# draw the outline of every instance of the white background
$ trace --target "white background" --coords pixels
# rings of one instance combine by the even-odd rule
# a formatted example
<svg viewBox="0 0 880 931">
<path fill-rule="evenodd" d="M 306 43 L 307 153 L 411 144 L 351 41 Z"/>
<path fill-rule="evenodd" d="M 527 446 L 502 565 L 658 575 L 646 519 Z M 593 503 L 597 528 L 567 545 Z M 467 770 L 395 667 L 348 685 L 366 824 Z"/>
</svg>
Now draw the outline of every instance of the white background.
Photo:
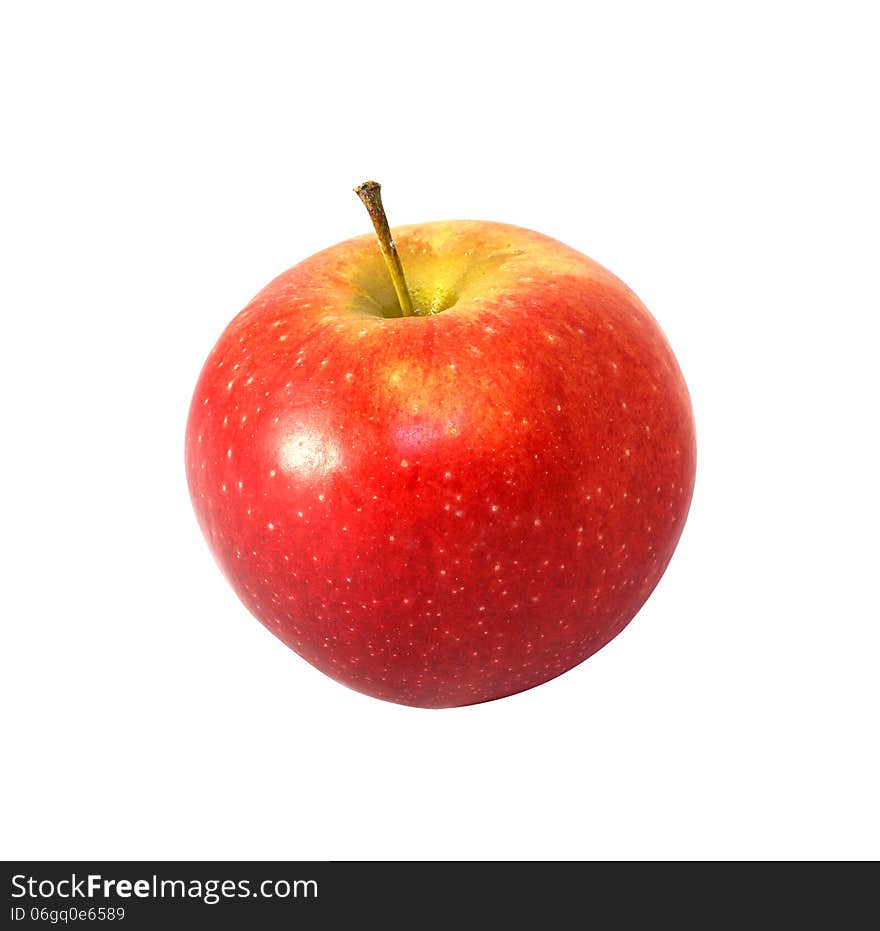
<svg viewBox="0 0 880 931">
<path fill-rule="evenodd" d="M 871 3 L 478 3 L 5 3 L 0 24 L 2 107 L 2 536 L 3 858 L 874 858 L 878 857 L 878 347 L 880 308 L 876 11 Z M 340 687 L 296 657 L 247 614 L 215 567 L 190 510 L 181 452 L 187 407 L 201 363 L 223 327 L 254 293 L 288 265 L 370 226 L 350 188 L 373 175 L 382 182 L 392 223 L 460 217 L 516 222 L 559 238 L 606 264 L 642 296 L 668 334 L 691 388 L 698 423 L 699 477 L 690 520 L 667 576 L 628 630 L 583 666 L 536 690 L 483 706 L 434 713 L 380 702 Z"/>
</svg>

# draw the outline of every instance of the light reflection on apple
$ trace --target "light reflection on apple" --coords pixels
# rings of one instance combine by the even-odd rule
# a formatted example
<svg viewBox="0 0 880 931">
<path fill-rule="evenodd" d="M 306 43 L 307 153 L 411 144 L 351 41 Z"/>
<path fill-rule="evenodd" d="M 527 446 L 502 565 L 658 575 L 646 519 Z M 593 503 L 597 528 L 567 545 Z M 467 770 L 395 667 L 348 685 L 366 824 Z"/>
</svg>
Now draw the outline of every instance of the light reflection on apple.
<svg viewBox="0 0 880 931">
<path fill-rule="evenodd" d="M 421 418 L 417 420 L 408 420 L 394 427 L 393 432 L 397 447 L 403 452 L 412 453 L 421 452 L 434 446 L 440 439 L 449 435 L 450 425 L 448 421 L 434 418 Z"/>
<path fill-rule="evenodd" d="M 341 449 L 335 441 L 321 430 L 311 426 L 305 426 L 294 430 L 280 443 L 279 454 L 280 465 L 285 471 L 295 473 L 302 478 L 320 479 L 328 475 L 337 468 L 341 460 Z"/>
</svg>

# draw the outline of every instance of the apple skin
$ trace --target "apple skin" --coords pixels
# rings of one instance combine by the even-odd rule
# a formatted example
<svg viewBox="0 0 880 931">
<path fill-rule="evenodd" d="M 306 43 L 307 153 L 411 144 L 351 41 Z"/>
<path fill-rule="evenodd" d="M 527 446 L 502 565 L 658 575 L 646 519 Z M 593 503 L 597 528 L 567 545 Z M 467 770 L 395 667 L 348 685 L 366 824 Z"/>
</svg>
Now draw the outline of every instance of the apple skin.
<svg viewBox="0 0 880 931">
<path fill-rule="evenodd" d="M 283 642 L 331 678 L 377 698 L 420 707 L 451 707 L 492 700 L 536 686 L 578 665 L 617 635 L 645 603 L 672 556 L 688 514 L 695 474 L 695 431 L 687 388 L 667 340 L 645 307 L 621 281 L 591 259 L 554 240 L 516 226 L 474 221 L 448 221 L 396 228 L 394 235 L 417 306 L 439 312 L 416 317 L 387 317 L 398 305 L 373 235 L 357 237 L 310 257 L 269 284 L 226 328 L 204 365 L 192 400 L 186 434 L 186 470 L 196 515 L 218 564 L 247 608 Z"/>
</svg>

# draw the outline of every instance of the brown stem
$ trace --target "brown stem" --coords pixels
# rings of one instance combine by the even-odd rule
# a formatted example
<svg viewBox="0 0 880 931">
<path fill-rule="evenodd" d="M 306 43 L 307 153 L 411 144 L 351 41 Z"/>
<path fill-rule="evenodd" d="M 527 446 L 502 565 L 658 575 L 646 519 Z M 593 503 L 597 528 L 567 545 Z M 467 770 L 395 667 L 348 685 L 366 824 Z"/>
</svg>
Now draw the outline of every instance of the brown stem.
<svg viewBox="0 0 880 931">
<path fill-rule="evenodd" d="M 378 238 L 380 249 L 384 258 L 404 317 L 412 316 L 414 311 L 412 300 L 405 278 L 401 261 L 396 248 L 382 203 L 379 182 L 367 181 L 353 189 L 364 204 L 371 218 Z"/>
</svg>

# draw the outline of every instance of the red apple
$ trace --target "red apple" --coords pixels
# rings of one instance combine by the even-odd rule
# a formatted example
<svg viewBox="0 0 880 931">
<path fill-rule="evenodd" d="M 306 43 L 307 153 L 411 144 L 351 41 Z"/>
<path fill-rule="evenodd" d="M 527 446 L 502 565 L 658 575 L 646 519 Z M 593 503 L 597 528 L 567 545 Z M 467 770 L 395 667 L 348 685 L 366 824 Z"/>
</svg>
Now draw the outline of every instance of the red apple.
<svg viewBox="0 0 880 931">
<path fill-rule="evenodd" d="M 583 662 L 624 628 L 648 598 L 668 564 L 686 520 L 694 482 L 695 434 L 689 395 L 672 351 L 649 311 L 621 281 L 593 260 L 546 236 L 511 225 L 452 220 L 400 227 L 393 232 L 407 281 L 403 280 L 390 237 L 383 239 L 388 268 L 371 235 L 348 240 L 307 259 L 270 283 L 225 329 L 203 368 L 192 401 L 186 433 L 186 469 L 197 518 L 220 567 L 245 605 L 268 629 L 314 666 L 340 682 L 377 698 L 423 707 L 449 707 L 491 700 L 536 686 Z"/>
</svg>

